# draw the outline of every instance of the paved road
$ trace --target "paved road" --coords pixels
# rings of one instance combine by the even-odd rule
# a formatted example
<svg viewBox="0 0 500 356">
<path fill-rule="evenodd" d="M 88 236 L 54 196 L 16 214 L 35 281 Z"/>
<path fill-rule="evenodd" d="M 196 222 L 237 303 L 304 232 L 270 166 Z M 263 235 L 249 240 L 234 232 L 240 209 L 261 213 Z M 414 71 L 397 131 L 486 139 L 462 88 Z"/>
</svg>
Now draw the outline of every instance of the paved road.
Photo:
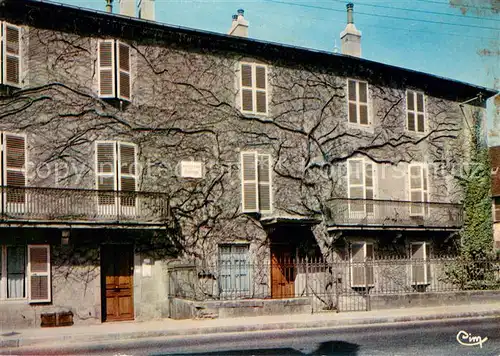
<svg viewBox="0 0 500 356">
<path fill-rule="evenodd" d="M 383 355 L 487 355 L 500 356 L 500 318 L 480 318 L 449 321 L 408 323 L 396 323 L 392 324 L 359 326 L 346 328 L 320 328 L 257 332 L 204 335 L 124 341 L 106 344 L 78 345 L 69 348 L 64 347 L 33 350 L 21 348 L 15 354 L 41 354 L 45 355 L 78 354 L 121 355 L 212 355 L 246 355 Z M 484 340 L 481 346 L 463 346 L 457 340 L 458 331 L 463 331 L 459 340 L 465 343 L 479 342 L 480 338 L 470 339 L 477 336 Z"/>
</svg>

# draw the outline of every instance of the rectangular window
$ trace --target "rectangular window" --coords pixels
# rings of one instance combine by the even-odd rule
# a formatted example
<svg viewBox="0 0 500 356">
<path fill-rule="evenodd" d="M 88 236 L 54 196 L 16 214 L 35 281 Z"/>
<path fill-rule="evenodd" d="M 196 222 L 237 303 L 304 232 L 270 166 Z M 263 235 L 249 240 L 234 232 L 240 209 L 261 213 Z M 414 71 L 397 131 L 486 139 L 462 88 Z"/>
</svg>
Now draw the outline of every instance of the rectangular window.
<svg viewBox="0 0 500 356">
<path fill-rule="evenodd" d="M 424 242 L 416 242 L 411 244 L 411 285 L 417 285 L 428 284 L 430 279 L 430 268 L 429 259 L 430 253 L 429 244 Z"/>
<path fill-rule="evenodd" d="M 137 182 L 137 149 L 136 144 L 113 141 L 96 141 L 96 181 L 97 189 L 101 191 L 98 196 L 99 213 L 105 215 L 116 215 L 119 209 L 120 214 L 131 215 L 135 215 Z M 117 191 L 121 193 L 114 193 Z"/>
<path fill-rule="evenodd" d="M 0 245 L 0 299 L 4 300 L 23 299 L 29 297 L 30 302 L 49 302 L 51 297 L 50 249 L 48 245 L 30 245 L 26 246 L 12 245 L 13 246 Z"/>
<path fill-rule="evenodd" d="M 249 249 L 249 245 L 231 244 L 229 245 L 219 245 L 219 286 L 221 295 L 241 296 L 250 294 L 250 282 Z"/>
<path fill-rule="evenodd" d="M 494 197 L 494 221 L 500 221 L 500 197 Z"/>
<path fill-rule="evenodd" d="M 258 154 L 257 152 L 247 151 L 241 153 L 241 165 L 242 187 L 242 212 L 248 212 L 272 213 L 272 167 L 271 156 L 268 154 Z"/>
<path fill-rule="evenodd" d="M 127 101 L 131 101 L 131 73 L 130 46 L 117 40 L 101 40 L 98 42 L 99 94 L 100 98 L 116 98 Z"/>
<path fill-rule="evenodd" d="M 406 95 L 406 102 L 407 124 L 407 130 L 409 131 L 423 133 L 425 132 L 425 98 L 423 93 L 407 90 Z"/>
<path fill-rule="evenodd" d="M 369 118 L 368 107 L 368 82 L 354 80 L 348 79 L 348 114 L 349 122 L 362 125 L 368 125 L 371 123 Z"/>
<path fill-rule="evenodd" d="M 348 185 L 349 211 L 351 217 L 356 216 L 363 217 L 367 214 L 374 214 L 374 182 L 375 176 L 374 167 L 375 169 L 374 163 L 363 158 L 357 159 L 350 159 L 347 161 L 348 171 Z"/>
<path fill-rule="evenodd" d="M 16 87 L 20 87 L 21 83 L 21 31 L 20 27 L 4 22 L 0 21 L 0 51 L 1 55 L 0 64 L 0 84 L 2 84 Z"/>
<path fill-rule="evenodd" d="M 267 66 L 253 63 L 241 63 L 240 69 L 241 77 L 240 86 L 241 98 L 241 111 L 244 113 L 249 113 L 266 115 L 268 111 L 267 98 Z"/>
<path fill-rule="evenodd" d="M 413 204 L 410 204 L 410 216 L 421 216 L 428 215 L 429 209 L 428 203 L 429 197 L 427 166 L 421 163 L 417 163 L 415 164 L 410 164 L 408 173 L 409 177 L 409 186 L 410 200 Z"/>
<path fill-rule="evenodd" d="M 374 251 L 372 243 L 362 242 L 353 242 L 351 245 L 350 261 L 351 287 L 359 287 L 374 286 L 374 274 L 373 265 Z"/>
</svg>

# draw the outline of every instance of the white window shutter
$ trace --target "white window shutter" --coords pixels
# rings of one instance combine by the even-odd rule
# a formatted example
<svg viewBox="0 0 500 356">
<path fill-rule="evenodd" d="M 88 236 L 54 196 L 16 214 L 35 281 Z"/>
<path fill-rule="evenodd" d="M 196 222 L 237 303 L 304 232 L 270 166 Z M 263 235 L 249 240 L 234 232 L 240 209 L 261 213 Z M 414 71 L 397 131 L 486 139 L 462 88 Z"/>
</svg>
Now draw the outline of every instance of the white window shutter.
<svg viewBox="0 0 500 356">
<path fill-rule="evenodd" d="M 15 190 L 16 187 L 26 187 L 26 137 L 22 135 L 10 133 L 3 133 L 4 174 L 4 185 L 12 188 L 6 190 L 6 203 L 24 204 L 26 199 L 24 189 Z"/>
<path fill-rule="evenodd" d="M 117 67 L 118 65 L 117 82 L 118 98 L 125 100 L 130 101 L 131 97 L 131 85 L 130 46 L 121 42 L 117 42 Z"/>
<path fill-rule="evenodd" d="M 50 245 L 28 245 L 28 271 L 29 299 L 30 303 L 51 302 L 51 275 L 50 252 Z"/>
<path fill-rule="evenodd" d="M 241 152 L 241 165 L 242 187 L 242 212 L 258 212 L 259 208 L 258 179 L 258 160 L 256 152 Z"/>
<path fill-rule="evenodd" d="M 3 64 L 3 71 L 2 80 L 3 84 L 19 87 L 21 82 L 20 76 L 21 76 L 21 28 L 7 23 L 3 23 L 2 30 L 2 50 L 3 56 L 2 60 Z"/>
<path fill-rule="evenodd" d="M 118 185 L 119 185 L 118 189 L 122 192 L 135 192 L 137 189 L 137 150 L 136 145 L 128 143 L 119 142 L 118 145 Z M 121 194 L 120 205 L 128 207 L 135 207 L 136 203 L 135 193 L 126 196 L 126 194 Z"/>
<path fill-rule="evenodd" d="M 272 167 L 271 156 L 268 154 L 258 154 L 258 192 L 259 208 L 261 213 L 272 213 Z"/>
<path fill-rule="evenodd" d="M 266 67 L 257 65 L 255 68 L 255 83 L 256 91 L 255 98 L 256 108 L 256 112 L 260 114 L 267 114 L 267 78 Z"/>
<path fill-rule="evenodd" d="M 99 96 L 102 98 L 115 98 L 115 40 L 100 40 L 98 43 L 98 56 L 99 90 Z"/>
<path fill-rule="evenodd" d="M 96 174 L 96 184 L 98 190 L 111 191 L 116 190 L 116 143 L 113 141 L 96 141 L 96 151 L 95 158 L 96 166 L 95 170 Z M 104 193 L 98 195 L 98 201 L 99 205 L 113 205 L 116 203 L 114 193 Z"/>
<path fill-rule="evenodd" d="M 253 92 L 254 82 L 252 65 L 248 64 L 241 64 L 241 105 L 242 111 L 249 112 L 253 112 L 254 108 Z"/>
<path fill-rule="evenodd" d="M 410 199 L 408 199 L 412 202 L 418 202 L 418 203 L 410 205 L 410 215 L 423 215 L 423 203 L 422 205 L 423 197 L 423 170 L 421 164 L 410 164 L 408 172 L 409 181 Z"/>
</svg>

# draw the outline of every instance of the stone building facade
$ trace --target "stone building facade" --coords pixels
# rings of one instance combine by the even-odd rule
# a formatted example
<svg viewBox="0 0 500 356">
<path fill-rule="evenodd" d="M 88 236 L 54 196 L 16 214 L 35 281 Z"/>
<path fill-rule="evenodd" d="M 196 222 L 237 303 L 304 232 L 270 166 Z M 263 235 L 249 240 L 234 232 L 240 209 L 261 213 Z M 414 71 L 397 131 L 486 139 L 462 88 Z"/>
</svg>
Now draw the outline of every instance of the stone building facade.
<svg viewBox="0 0 500 356">
<path fill-rule="evenodd" d="M 487 89 L 355 57 L 279 45 L 244 38 L 173 27 L 142 20 L 37 1 L 5 0 L 0 5 L 3 50 L 0 100 L 3 160 L 0 320 L 12 326 L 39 326 L 42 314 L 70 310 L 76 323 L 93 323 L 110 320 L 142 320 L 169 316 L 168 267 L 185 260 L 212 265 L 277 262 L 302 256 L 358 261 L 378 255 L 403 255 L 420 257 L 453 251 L 453 236 L 461 226 L 460 191 L 449 172 L 467 160 L 467 120 L 485 117 L 484 99 L 494 93 Z M 257 282 L 268 287 L 260 298 L 285 298 L 272 284 L 293 282 L 270 271 Z M 231 269 L 223 289 L 242 278 Z"/>
</svg>

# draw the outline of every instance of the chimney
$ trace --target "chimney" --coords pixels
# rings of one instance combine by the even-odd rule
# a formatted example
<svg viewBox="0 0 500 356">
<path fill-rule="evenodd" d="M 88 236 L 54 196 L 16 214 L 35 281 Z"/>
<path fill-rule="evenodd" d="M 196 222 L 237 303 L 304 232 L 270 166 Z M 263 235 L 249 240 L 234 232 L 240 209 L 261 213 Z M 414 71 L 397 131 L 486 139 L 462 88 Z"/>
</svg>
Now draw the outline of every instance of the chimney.
<svg viewBox="0 0 500 356">
<path fill-rule="evenodd" d="M 125 15 L 127 16 L 134 17 L 135 15 L 135 0 L 119 0 L 120 12 L 121 15 Z"/>
<path fill-rule="evenodd" d="M 138 11 L 138 17 L 144 19 L 148 20 L 155 21 L 155 0 L 139 0 Z"/>
<path fill-rule="evenodd" d="M 112 4 L 113 0 L 106 0 L 106 11 L 110 13 L 112 13 Z"/>
<path fill-rule="evenodd" d="M 342 54 L 359 57 L 361 57 L 361 32 L 357 30 L 354 24 L 353 13 L 353 9 L 354 5 L 351 3 L 346 4 L 347 12 L 347 24 L 344 30 L 340 33 L 341 43 L 341 50 Z"/>
<path fill-rule="evenodd" d="M 232 24 L 230 29 L 228 33 L 230 35 L 241 37 L 248 37 L 248 29 L 249 23 L 244 17 L 244 11 L 243 9 L 239 9 L 236 15 L 233 15 L 232 20 Z"/>
</svg>

